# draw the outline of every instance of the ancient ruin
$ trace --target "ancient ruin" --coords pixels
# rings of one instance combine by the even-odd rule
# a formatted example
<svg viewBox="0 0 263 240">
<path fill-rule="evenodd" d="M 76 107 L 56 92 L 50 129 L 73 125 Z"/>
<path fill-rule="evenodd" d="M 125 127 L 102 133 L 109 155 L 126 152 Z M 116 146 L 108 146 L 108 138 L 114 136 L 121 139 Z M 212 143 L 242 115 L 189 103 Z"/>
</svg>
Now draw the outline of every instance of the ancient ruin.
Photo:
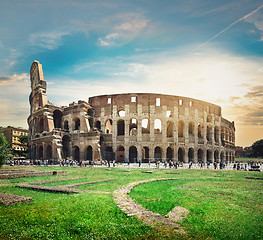
<svg viewBox="0 0 263 240">
<path fill-rule="evenodd" d="M 160 94 L 136 93 L 105 95 L 90 97 L 88 102 L 81 100 L 75 103 L 60 107 L 50 103 L 47 99 L 46 90 L 47 84 L 43 76 L 42 66 L 38 61 L 34 61 L 30 71 L 31 85 L 30 104 L 31 108 L 28 120 L 30 138 L 29 143 L 30 159 L 44 159 L 54 161 L 60 161 L 64 159 L 73 159 L 79 161 L 87 160 L 94 162 L 102 159 L 120 162 L 140 162 L 173 160 L 181 162 L 233 162 L 235 149 L 235 130 L 234 123 L 223 118 L 221 114 L 221 107 L 211 103 L 185 97 Z"/>
</svg>

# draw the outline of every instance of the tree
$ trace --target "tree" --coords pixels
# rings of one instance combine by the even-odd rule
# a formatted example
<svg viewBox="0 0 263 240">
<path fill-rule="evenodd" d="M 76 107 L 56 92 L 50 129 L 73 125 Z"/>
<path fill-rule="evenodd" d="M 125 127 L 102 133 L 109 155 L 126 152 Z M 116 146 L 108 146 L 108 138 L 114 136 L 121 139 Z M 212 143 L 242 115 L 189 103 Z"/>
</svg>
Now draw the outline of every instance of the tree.
<svg viewBox="0 0 263 240">
<path fill-rule="evenodd" d="M 263 139 L 262 139 L 260 140 L 259 140 L 253 143 L 252 147 L 253 151 L 253 154 L 257 157 L 263 157 Z"/>
<path fill-rule="evenodd" d="M 27 136 L 23 136 L 19 137 L 19 140 L 22 144 L 27 143 L 28 143 L 29 137 Z"/>
<path fill-rule="evenodd" d="M 8 143 L 6 140 L 4 135 L 0 132 L 0 167 L 8 160 L 8 156 L 9 152 Z"/>
</svg>

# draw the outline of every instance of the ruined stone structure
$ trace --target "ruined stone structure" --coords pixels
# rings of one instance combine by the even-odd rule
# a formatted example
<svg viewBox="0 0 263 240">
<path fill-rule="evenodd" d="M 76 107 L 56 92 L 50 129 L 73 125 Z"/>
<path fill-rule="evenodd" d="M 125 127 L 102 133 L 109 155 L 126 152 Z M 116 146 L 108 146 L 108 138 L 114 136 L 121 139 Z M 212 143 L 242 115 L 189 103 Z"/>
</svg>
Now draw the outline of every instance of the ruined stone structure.
<svg viewBox="0 0 263 240">
<path fill-rule="evenodd" d="M 30 134 L 29 146 L 32 158 L 58 160 L 64 159 L 87 160 L 95 161 L 98 159 L 115 160 L 119 162 L 134 162 L 139 161 L 146 162 L 154 160 L 173 160 L 185 162 L 194 161 L 211 162 L 218 161 L 234 162 L 235 132 L 234 122 L 230 122 L 221 116 L 221 107 L 210 103 L 190 98 L 170 95 L 142 93 L 137 93 L 106 95 L 90 97 L 88 102 L 80 101 L 61 107 L 56 106 L 48 102 L 46 94 L 46 82 L 43 77 L 42 65 L 35 61 L 33 62 L 30 73 L 32 91 L 30 96 L 31 114 L 28 119 Z"/>
</svg>

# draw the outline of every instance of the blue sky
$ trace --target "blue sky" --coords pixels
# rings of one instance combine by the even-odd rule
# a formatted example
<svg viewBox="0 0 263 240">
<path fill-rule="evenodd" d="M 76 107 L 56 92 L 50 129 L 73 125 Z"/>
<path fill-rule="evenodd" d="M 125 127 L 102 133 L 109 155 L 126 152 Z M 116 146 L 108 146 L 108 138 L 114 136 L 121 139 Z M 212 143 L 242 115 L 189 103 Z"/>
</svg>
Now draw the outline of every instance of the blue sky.
<svg viewBox="0 0 263 240">
<path fill-rule="evenodd" d="M 27 127 L 26 119 L 29 114 L 28 96 L 30 91 L 29 72 L 33 60 L 38 60 L 43 65 L 44 77 L 48 84 L 48 99 L 58 105 L 66 105 L 79 99 L 86 100 L 91 96 L 109 93 L 142 92 L 151 92 L 187 96 L 211 102 L 222 106 L 224 117 L 236 123 L 236 144 L 246 146 L 263 137 L 263 1 L 251 0 L 189 0 L 185 1 L 173 0 L 143 0 L 73 1 L 63 0 L 50 1 L 12 0 L 6 1 L 0 0 L 0 125 L 5 126 L 10 125 Z"/>
</svg>

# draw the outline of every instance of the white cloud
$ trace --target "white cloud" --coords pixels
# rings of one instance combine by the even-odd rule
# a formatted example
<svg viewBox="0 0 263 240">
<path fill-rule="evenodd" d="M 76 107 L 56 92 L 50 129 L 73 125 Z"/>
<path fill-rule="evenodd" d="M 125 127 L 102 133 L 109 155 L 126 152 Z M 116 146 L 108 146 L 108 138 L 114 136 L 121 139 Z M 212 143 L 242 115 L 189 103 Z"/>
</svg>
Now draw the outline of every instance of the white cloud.
<svg viewBox="0 0 263 240">
<path fill-rule="evenodd" d="M 11 85 L 15 85 L 19 84 L 19 82 L 23 84 L 24 83 L 28 83 L 29 81 L 29 74 L 27 73 L 23 73 L 19 75 L 18 74 L 14 74 L 11 76 L 0 76 L 0 85 L 4 86 L 4 85 L 6 86 Z"/>
<path fill-rule="evenodd" d="M 32 45 L 35 46 L 51 50 L 54 49 L 58 48 L 61 44 L 62 46 L 62 39 L 63 37 L 71 34 L 71 32 L 69 31 L 57 31 L 53 30 L 55 31 L 44 32 L 40 32 L 34 33 L 29 36 L 29 40 Z"/>
<path fill-rule="evenodd" d="M 98 41 L 99 45 L 102 46 L 107 46 L 112 45 L 114 44 L 114 40 L 120 37 L 122 35 L 119 33 L 112 33 L 107 35 L 103 38 L 99 38 Z"/>
</svg>

